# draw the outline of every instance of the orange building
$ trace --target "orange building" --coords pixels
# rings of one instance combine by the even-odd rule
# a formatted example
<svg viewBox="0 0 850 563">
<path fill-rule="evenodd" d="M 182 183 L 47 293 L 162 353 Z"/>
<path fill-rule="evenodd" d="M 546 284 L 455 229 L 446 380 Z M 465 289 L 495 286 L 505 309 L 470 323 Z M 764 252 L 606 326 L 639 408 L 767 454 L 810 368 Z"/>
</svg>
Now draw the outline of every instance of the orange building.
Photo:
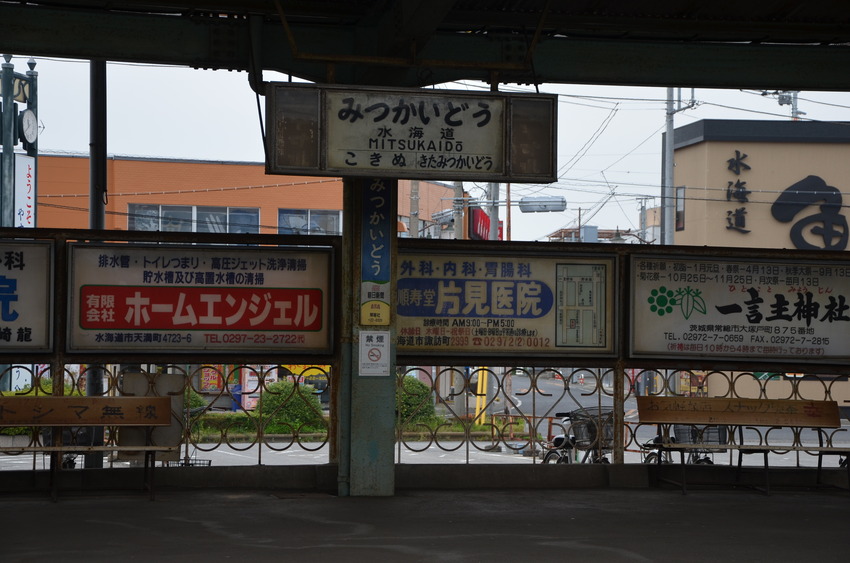
<svg viewBox="0 0 850 563">
<path fill-rule="evenodd" d="M 267 175 L 262 163 L 110 157 L 107 163 L 107 193 L 105 205 L 105 228 L 113 230 L 137 230 L 199 232 L 245 232 L 271 234 L 341 234 L 342 180 L 337 178 Z M 37 227 L 54 228 L 89 228 L 89 159 L 87 155 L 65 155 L 43 154 L 38 156 L 37 201 Z M 399 180 L 399 230 L 405 232 L 410 224 L 411 208 L 418 209 L 419 236 L 453 238 L 450 223 L 437 221 L 452 208 L 455 187 L 445 183 Z"/>
</svg>

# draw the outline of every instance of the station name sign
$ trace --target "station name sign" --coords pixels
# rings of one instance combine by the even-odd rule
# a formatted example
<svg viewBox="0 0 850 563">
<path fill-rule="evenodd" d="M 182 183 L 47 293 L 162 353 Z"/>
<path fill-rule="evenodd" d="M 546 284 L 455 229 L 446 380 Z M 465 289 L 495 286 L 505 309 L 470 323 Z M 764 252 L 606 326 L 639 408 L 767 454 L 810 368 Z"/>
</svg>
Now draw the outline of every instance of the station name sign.
<svg viewBox="0 0 850 563">
<path fill-rule="evenodd" d="M 268 144 L 266 173 L 324 176 L 361 176 L 441 180 L 457 180 L 511 182 L 552 182 L 556 180 L 556 161 L 557 97 L 553 95 L 525 94 L 475 93 L 444 90 L 369 89 L 272 83 L 269 87 L 266 112 Z"/>
</svg>

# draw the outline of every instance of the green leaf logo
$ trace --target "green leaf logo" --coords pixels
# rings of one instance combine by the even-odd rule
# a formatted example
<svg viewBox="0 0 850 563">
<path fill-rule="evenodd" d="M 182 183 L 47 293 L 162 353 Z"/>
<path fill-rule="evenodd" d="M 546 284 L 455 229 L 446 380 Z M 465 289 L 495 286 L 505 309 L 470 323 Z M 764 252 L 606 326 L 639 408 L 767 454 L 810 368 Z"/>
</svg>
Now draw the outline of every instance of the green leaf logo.
<svg viewBox="0 0 850 563">
<path fill-rule="evenodd" d="M 701 291 L 697 289 L 693 289 L 689 286 L 683 289 L 676 289 L 676 295 L 685 319 L 689 319 L 694 312 L 698 312 L 703 314 L 707 313 L 705 302 L 701 295 Z"/>
</svg>

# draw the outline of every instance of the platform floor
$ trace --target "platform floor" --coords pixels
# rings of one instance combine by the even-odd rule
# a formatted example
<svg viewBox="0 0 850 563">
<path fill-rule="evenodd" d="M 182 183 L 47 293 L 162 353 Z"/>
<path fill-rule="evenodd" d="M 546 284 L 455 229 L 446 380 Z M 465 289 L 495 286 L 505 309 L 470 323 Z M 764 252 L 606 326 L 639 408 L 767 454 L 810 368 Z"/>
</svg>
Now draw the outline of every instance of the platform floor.
<svg viewBox="0 0 850 563">
<path fill-rule="evenodd" d="M 403 491 L 392 497 L 339 497 L 317 493 L 224 490 L 160 491 L 154 503 L 143 493 L 67 492 L 54 503 L 45 494 L 0 494 L 0 558 L 4 563 L 58 561 L 169 561 L 424 562 L 530 561 L 657 562 L 703 561 L 744 562 L 816 560 L 820 563 L 846 561 L 850 547 L 846 539 L 850 522 L 850 492 L 834 489 L 793 492 L 774 491 L 769 497 L 750 490 L 696 491 L 684 496 L 677 490 L 590 489 L 565 490 Z"/>
</svg>

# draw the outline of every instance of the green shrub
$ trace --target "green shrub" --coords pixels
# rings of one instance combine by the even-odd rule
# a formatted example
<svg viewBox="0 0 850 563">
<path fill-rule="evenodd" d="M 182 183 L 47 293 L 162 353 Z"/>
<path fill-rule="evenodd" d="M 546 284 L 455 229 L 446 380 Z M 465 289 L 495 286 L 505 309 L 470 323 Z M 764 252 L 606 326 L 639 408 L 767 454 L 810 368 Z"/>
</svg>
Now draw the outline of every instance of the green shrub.
<svg viewBox="0 0 850 563">
<path fill-rule="evenodd" d="M 192 421 L 192 432 L 202 435 L 211 434 L 218 438 L 226 434 L 231 437 L 236 434 L 244 434 L 254 436 L 257 434 L 257 428 L 258 420 L 247 413 L 241 412 L 208 412 L 199 418 Z"/>
<path fill-rule="evenodd" d="M 431 397 L 431 388 L 416 378 L 402 375 L 396 393 L 396 406 L 398 417 L 403 424 L 426 422 L 432 421 L 435 417 L 435 409 Z"/>
<path fill-rule="evenodd" d="M 29 386 L 24 388 L 19 391 L 10 391 L 0 392 L 0 396 L 41 396 L 52 395 L 53 391 L 53 379 L 45 378 L 40 380 L 40 385 L 35 389 Z M 64 386 L 64 396 L 80 396 L 85 395 L 85 389 L 80 390 L 66 382 Z"/>
<path fill-rule="evenodd" d="M 263 393 L 255 411 L 262 418 L 266 433 L 283 433 L 290 434 L 310 432 L 327 432 L 327 425 L 323 415 L 319 397 L 312 386 L 300 384 L 296 386 L 294 382 L 287 380 L 282 380 L 269 385 Z"/>
<path fill-rule="evenodd" d="M 189 385 L 186 389 L 184 395 L 184 401 L 188 404 L 188 408 L 191 409 L 206 407 L 208 403 L 201 394 L 196 391 Z"/>
<path fill-rule="evenodd" d="M 19 435 L 30 435 L 32 431 L 32 427 L 0 427 L 0 435 L 14 436 Z"/>
</svg>

